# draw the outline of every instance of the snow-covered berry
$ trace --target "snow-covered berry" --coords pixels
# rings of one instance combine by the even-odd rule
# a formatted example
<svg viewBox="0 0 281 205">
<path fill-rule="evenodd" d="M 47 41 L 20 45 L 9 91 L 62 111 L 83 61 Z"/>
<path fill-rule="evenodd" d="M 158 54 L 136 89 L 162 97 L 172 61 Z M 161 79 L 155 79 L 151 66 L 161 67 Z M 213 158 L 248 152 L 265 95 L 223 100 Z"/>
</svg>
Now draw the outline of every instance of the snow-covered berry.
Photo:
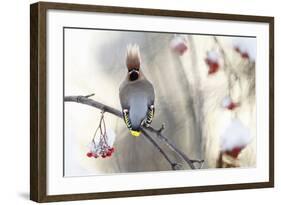
<svg viewBox="0 0 281 205">
<path fill-rule="evenodd" d="M 240 152 L 249 144 L 251 140 L 251 136 L 250 131 L 239 119 L 232 119 L 229 124 L 223 132 L 220 139 L 221 143 L 221 151 L 235 158 L 237 158 Z"/>
<path fill-rule="evenodd" d="M 209 51 L 208 53 L 207 51 L 207 56 L 205 60 L 205 61 L 209 68 L 208 73 L 209 75 L 212 74 L 216 73 L 219 69 L 219 53 L 215 51 Z"/>
<path fill-rule="evenodd" d="M 241 58 L 246 59 L 251 61 L 255 61 L 256 59 L 256 39 L 254 38 L 248 38 L 242 37 L 244 38 L 237 38 L 237 37 L 232 40 L 232 43 L 234 50 L 240 54 Z"/>
<path fill-rule="evenodd" d="M 225 155 L 226 154 L 234 158 L 237 158 L 240 153 L 242 150 L 243 149 L 245 148 L 243 147 L 234 147 L 232 150 L 228 151 L 229 150 L 225 151 Z"/>
<path fill-rule="evenodd" d="M 188 50 L 187 42 L 186 41 L 184 37 L 182 36 L 177 36 L 173 37 L 173 38 L 170 43 L 170 47 L 172 51 L 181 56 L 182 55 Z"/>
<path fill-rule="evenodd" d="M 88 157 L 98 158 L 100 157 L 105 158 L 111 156 L 114 150 L 113 146 L 116 136 L 113 130 L 109 128 L 107 128 L 105 123 L 104 116 L 104 112 L 102 112 L 101 116 L 100 123 L 96 130 L 93 138 L 91 142 L 88 147 L 89 148 L 89 152 L 87 154 Z"/>
<path fill-rule="evenodd" d="M 223 107 L 229 110 L 233 110 L 239 106 L 241 104 L 239 103 L 233 102 L 231 98 L 228 96 L 227 96 L 223 98 L 222 103 L 222 107 Z"/>
</svg>

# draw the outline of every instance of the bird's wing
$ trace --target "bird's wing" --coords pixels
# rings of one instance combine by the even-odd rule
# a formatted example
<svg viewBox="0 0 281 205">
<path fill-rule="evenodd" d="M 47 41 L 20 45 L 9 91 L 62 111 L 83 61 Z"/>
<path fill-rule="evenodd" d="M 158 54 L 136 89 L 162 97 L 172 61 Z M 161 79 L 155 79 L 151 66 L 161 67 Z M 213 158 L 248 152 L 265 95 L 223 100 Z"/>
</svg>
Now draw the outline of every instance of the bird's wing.
<svg viewBox="0 0 281 205">
<path fill-rule="evenodd" d="M 119 95 L 120 103 L 123 111 L 125 109 L 129 110 L 129 106 L 128 91 L 128 84 L 127 84 L 124 82 L 123 82 L 120 87 L 119 90 Z"/>
<path fill-rule="evenodd" d="M 123 82 L 120 87 L 119 90 L 119 94 L 120 102 L 122 109 L 123 118 L 126 125 L 129 130 L 132 130 L 132 124 L 129 118 L 129 111 L 130 109 L 128 97 L 128 85 L 124 82 Z"/>
<path fill-rule="evenodd" d="M 148 94 L 148 106 L 154 105 L 155 95 L 154 88 L 152 84 L 148 81 L 147 80 L 146 87 L 146 91 Z"/>
<path fill-rule="evenodd" d="M 129 117 L 129 111 L 126 109 L 125 108 L 122 112 L 123 114 L 123 118 L 126 125 L 129 130 L 132 130 L 132 124 Z"/>
</svg>

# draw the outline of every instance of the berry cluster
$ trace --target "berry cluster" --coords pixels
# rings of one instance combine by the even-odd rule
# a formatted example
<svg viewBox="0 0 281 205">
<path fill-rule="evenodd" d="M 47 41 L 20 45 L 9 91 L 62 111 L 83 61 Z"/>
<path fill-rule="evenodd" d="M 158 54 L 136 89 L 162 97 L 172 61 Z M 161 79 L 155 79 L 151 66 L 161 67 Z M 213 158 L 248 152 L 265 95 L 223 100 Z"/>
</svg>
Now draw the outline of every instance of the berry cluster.
<svg viewBox="0 0 281 205">
<path fill-rule="evenodd" d="M 109 128 L 107 128 L 105 123 L 104 116 L 104 112 L 102 112 L 99 124 L 95 132 L 92 140 L 89 146 L 89 150 L 91 150 L 85 155 L 90 158 L 99 158 L 99 157 L 103 158 L 110 157 L 113 153 L 115 150 L 113 146 L 116 136 L 113 130 Z"/>
<path fill-rule="evenodd" d="M 92 158 L 96 158 L 100 157 L 104 158 L 109 157 L 112 155 L 115 150 L 115 148 L 113 147 L 107 146 L 103 146 L 103 147 L 92 149 L 87 153 L 87 157 Z"/>
</svg>

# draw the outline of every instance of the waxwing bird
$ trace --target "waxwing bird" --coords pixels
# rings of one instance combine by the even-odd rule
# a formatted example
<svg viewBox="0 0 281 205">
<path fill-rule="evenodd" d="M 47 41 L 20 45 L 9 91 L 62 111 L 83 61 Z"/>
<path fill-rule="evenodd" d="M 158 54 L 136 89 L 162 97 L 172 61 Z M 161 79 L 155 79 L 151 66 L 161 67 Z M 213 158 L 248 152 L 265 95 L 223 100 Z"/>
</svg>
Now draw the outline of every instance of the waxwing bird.
<svg viewBox="0 0 281 205">
<path fill-rule="evenodd" d="M 138 45 L 128 45 L 127 49 L 126 58 L 127 73 L 125 78 L 121 84 L 119 90 L 119 96 L 123 114 L 124 121 L 130 132 L 134 136 L 139 136 L 141 132 L 140 131 L 141 125 L 148 126 L 151 124 L 154 114 L 155 109 L 154 104 L 155 95 L 153 86 L 147 79 L 144 75 L 141 68 L 141 62 L 139 49 Z"/>
</svg>

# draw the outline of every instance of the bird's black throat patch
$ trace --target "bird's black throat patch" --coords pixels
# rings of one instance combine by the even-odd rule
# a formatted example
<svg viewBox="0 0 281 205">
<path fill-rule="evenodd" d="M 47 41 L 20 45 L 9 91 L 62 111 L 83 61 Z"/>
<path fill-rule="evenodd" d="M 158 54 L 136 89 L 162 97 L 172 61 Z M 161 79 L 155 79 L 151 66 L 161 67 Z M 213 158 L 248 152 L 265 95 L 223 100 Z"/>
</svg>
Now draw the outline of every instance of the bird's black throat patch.
<svg viewBox="0 0 281 205">
<path fill-rule="evenodd" d="M 135 70 L 133 70 L 129 72 L 129 79 L 130 81 L 134 81 L 138 79 L 139 77 L 139 72 Z"/>
</svg>

